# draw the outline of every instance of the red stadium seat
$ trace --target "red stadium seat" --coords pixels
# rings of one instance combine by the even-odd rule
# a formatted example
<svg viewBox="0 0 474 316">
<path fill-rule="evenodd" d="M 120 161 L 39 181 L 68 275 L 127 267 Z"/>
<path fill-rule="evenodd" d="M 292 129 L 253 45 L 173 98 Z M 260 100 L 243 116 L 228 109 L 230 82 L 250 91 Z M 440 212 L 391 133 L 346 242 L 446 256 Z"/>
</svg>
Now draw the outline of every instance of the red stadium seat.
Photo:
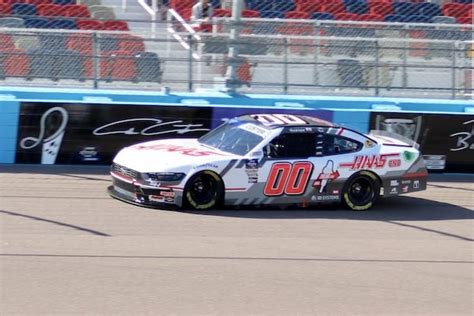
<svg viewBox="0 0 474 316">
<path fill-rule="evenodd" d="M 169 8 L 171 8 L 177 11 L 177 12 L 181 12 L 184 9 L 191 9 L 193 6 L 195 2 L 195 0 L 169 0 Z"/>
<path fill-rule="evenodd" d="M 306 0 L 306 1 L 299 3 L 296 5 L 296 9 L 297 11 L 301 11 L 309 13 L 318 12 L 322 11 L 322 8 L 323 6 L 321 2 L 317 0 Z"/>
<path fill-rule="evenodd" d="M 103 30 L 104 28 L 103 24 L 99 21 L 95 20 L 78 20 L 77 23 L 78 29 L 85 30 Z"/>
<path fill-rule="evenodd" d="M 370 7 L 371 6 L 378 3 L 386 3 L 391 5 L 393 1 L 391 0 L 368 0 L 367 3 L 368 3 Z"/>
<path fill-rule="evenodd" d="M 0 16 L 6 15 L 10 15 L 11 13 L 11 5 L 9 4 L 4 3 L 0 3 Z"/>
<path fill-rule="evenodd" d="M 90 18 L 91 16 L 87 6 L 83 5 L 64 5 L 64 15 L 68 17 L 73 17 Z"/>
<path fill-rule="evenodd" d="M 126 34 L 128 35 L 120 35 L 119 44 L 118 42 L 119 51 L 125 51 L 129 53 L 131 55 L 135 55 L 141 53 L 145 51 L 145 45 L 142 38 L 138 36 L 130 35 Z"/>
<path fill-rule="evenodd" d="M 109 21 L 103 21 L 103 29 L 105 30 L 124 31 L 129 31 L 128 23 L 124 21 L 118 20 L 111 20 Z"/>
<path fill-rule="evenodd" d="M 359 17 L 359 15 L 352 13 L 340 13 L 335 15 L 336 19 L 336 20 L 349 21 L 357 21 Z"/>
<path fill-rule="evenodd" d="M 0 57 L 1 55 L 0 61 L 3 60 L 3 71 L 5 76 L 10 77 L 26 77 L 29 73 L 29 59 L 27 55 L 24 50 L 18 49 L 10 49 L 0 48 Z"/>
<path fill-rule="evenodd" d="M 324 4 L 322 8 L 322 12 L 330 13 L 331 14 L 336 15 L 341 13 L 345 13 L 345 9 L 344 4 L 336 2 L 332 3 L 326 4 Z"/>
<path fill-rule="evenodd" d="M 223 9 L 215 9 L 213 13 L 213 17 L 231 17 L 232 15 L 232 14 L 231 10 Z"/>
<path fill-rule="evenodd" d="M 93 40 L 92 35 L 86 34 L 73 34 L 69 36 L 68 36 L 66 40 L 66 46 L 68 50 L 74 50 L 79 52 L 82 54 L 92 54 L 93 50 Z"/>
<path fill-rule="evenodd" d="M 308 12 L 296 11 L 290 11 L 285 13 L 285 18 L 290 19 L 308 19 L 310 18 L 310 14 Z"/>
<path fill-rule="evenodd" d="M 384 16 L 388 15 L 392 15 L 394 11 L 391 3 L 375 2 L 369 6 L 369 10 L 370 14 L 380 15 Z"/>
<path fill-rule="evenodd" d="M 40 4 L 38 7 L 38 15 L 43 16 L 62 16 L 64 12 L 64 10 L 63 6 L 56 4 Z"/>
<path fill-rule="evenodd" d="M 136 77 L 136 72 L 135 57 L 127 51 L 112 51 L 102 58 L 101 63 L 101 78 L 110 81 L 118 80 L 133 81 Z"/>
<path fill-rule="evenodd" d="M 468 16 L 465 16 L 456 18 L 457 22 L 461 24 L 473 24 L 473 19 L 472 15 Z"/>
<path fill-rule="evenodd" d="M 183 8 L 179 10 L 177 10 L 177 11 L 180 16 L 186 21 L 189 21 L 191 19 L 192 13 L 192 9 L 190 8 Z"/>
<path fill-rule="evenodd" d="M 377 22 L 381 22 L 383 21 L 383 17 L 382 15 L 372 14 L 362 14 L 358 16 L 358 21 L 368 21 Z"/>
<path fill-rule="evenodd" d="M 28 1 L 26 0 L 2 0 L 3 3 L 8 4 L 24 3 L 28 3 Z"/>
<path fill-rule="evenodd" d="M 242 10 L 242 12 L 241 13 L 243 18 L 259 18 L 260 16 L 259 12 L 254 10 L 250 10 L 246 9 L 247 10 Z"/>
<path fill-rule="evenodd" d="M 16 47 L 13 38 L 9 35 L 0 33 L 0 43 L 2 43 L 2 49 L 15 49 Z"/>
<path fill-rule="evenodd" d="M 447 3 L 443 5 L 443 13 L 445 16 L 460 17 L 465 16 L 466 12 L 470 9 L 468 9 L 468 5 L 466 5 L 459 3 Z"/>
<path fill-rule="evenodd" d="M 36 5 L 49 4 L 53 1 L 50 0 L 28 0 L 24 3 L 34 4 Z M 1 3 L 1 0 L 0 1 Z"/>
</svg>

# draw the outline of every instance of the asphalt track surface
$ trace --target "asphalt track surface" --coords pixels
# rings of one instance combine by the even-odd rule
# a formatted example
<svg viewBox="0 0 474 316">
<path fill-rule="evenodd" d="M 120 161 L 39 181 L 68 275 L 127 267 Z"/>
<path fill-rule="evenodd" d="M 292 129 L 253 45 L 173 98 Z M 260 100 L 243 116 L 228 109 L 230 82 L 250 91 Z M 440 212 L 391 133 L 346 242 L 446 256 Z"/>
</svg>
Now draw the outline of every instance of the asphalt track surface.
<svg viewBox="0 0 474 316">
<path fill-rule="evenodd" d="M 17 166 L 0 165 L 0 264 L 0 315 L 66 315 L 77 314 L 100 315 L 192 315 L 196 314 L 241 315 L 357 315 L 473 315 L 474 279 L 473 245 L 474 237 L 474 176 L 431 176 L 427 191 L 402 197 L 384 199 L 372 211 L 352 212 L 337 208 L 308 210 L 246 209 L 188 213 L 169 210 L 156 210 L 137 207 L 110 198 L 105 192 L 110 180 L 104 168 Z"/>
</svg>

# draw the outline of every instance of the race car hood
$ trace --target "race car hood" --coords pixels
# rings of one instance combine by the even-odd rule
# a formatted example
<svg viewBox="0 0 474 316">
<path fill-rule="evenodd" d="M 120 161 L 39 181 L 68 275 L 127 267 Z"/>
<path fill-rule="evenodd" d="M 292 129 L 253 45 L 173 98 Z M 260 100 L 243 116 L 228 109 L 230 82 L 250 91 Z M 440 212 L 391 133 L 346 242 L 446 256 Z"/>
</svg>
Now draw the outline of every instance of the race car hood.
<svg viewBox="0 0 474 316">
<path fill-rule="evenodd" d="M 140 172 L 156 172 L 172 170 L 180 167 L 189 166 L 194 166 L 215 161 L 228 159 L 235 155 L 213 149 L 202 145 L 195 139 L 167 139 L 147 142 L 138 144 L 124 148 L 114 157 L 114 162 Z"/>
</svg>

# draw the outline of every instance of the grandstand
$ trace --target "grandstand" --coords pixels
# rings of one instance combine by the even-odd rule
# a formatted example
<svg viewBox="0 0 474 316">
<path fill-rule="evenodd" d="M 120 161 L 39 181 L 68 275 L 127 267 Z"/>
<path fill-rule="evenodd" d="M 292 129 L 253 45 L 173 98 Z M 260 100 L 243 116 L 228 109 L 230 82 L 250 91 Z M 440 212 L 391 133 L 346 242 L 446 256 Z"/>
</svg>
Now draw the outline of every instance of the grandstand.
<svg viewBox="0 0 474 316">
<path fill-rule="evenodd" d="M 210 1 L 215 8 L 214 17 L 209 24 L 193 27 L 190 18 L 195 0 L 177 0 L 159 1 L 158 13 L 144 1 L 78 0 L 0 0 L 0 84 L 18 84 L 35 86 L 90 87 L 157 89 L 168 87 L 176 91 L 217 88 L 224 88 L 227 77 L 229 64 L 236 66 L 239 91 L 246 92 L 395 96 L 458 98 L 472 98 L 473 39 L 472 1 L 318 0 L 248 0 L 241 12 L 242 20 L 236 19 L 229 8 L 221 7 L 220 1 Z M 239 58 L 228 58 L 229 48 L 238 49 Z M 239 40 L 232 39 L 230 29 L 238 28 Z"/>
</svg>

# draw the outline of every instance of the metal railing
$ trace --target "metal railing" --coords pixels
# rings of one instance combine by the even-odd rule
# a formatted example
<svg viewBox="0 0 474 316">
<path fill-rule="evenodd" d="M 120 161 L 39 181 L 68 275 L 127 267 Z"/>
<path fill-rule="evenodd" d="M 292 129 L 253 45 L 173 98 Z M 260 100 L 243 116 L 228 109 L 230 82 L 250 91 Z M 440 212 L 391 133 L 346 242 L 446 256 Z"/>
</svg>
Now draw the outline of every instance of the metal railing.
<svg viewBox="0 0 474 316">
<path fill-rule="evenodd" d="M 183 22 L 176 17 L 166 23 L 157 23 L 156 34 L 119 32 L 47 30 L 0 28 L 0 37 L 10 38 L 12 46 L 7 48 L 7 41 L 2 40 L 3 46 L 0 50 L 0 85 L 58 86 L 104 88 L 153 89 L 169 88 L 175 91 L 195 91 L 199 89 L 225 89 L 229 63 L 228 52 L 231 46 L 238 46 L 239 56 L 235 59 L 237 79 L 242 83 L 239 92 L 377 96 L 395 96 L 457 98 L 472 98 L 473 49 L 472 26 L 463 25 L 401 24 L 321 21 L 244 19 L 236 26 L 227 19 L 215 19 L 211 33 L 197 33 L 185 27 Z M 229 31 L 234 26 L 241 32 L 238 41 L 231 41 Z"/>
</svg>

